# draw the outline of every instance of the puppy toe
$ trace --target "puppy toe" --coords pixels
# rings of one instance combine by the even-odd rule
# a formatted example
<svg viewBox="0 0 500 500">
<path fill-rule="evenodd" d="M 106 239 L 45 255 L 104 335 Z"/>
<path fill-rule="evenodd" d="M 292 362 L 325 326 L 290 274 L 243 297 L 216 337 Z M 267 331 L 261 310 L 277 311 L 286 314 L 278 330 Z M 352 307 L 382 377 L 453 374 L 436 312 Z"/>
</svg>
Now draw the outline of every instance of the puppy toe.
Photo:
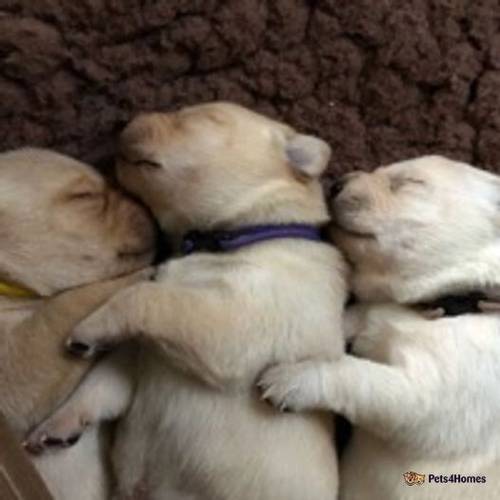
<svg viewBox="0 0 500 500">
<path fill-rule="evenodd" d="M 87 342 L 85 342 L 75 338 L 70 338 L 66 344 L 66 348 L 69 353 L 74 356 L 79 358 L 86 359 L 94 357 L 99 354 L 110 351 L 112 348 L 111 344 L 104 343 L 100 344 L 94 344 Z"/>
<path fill-rule="evenodd" d="M 59 449 L 68 448 L 75 445 L 80 439 L 84 431 L 91 424 L 87 414 L 75 412 L 59 414 L 49 419 L 43 423 L 29 435 L 23 444 L 26 450 L 34 454 L 41 454 L 48 451 L 55 451 Z"/>
<path fill-rule="evenodd" d="M 271 398 L 269 397 L 264 397 L 262 394 L 259 399 L 269 407 L 273 409 L 275 409 L 275 406 Z"/>
<path fill-rule="evenodd" d="M 65 446 L 68 447 L 75 445 L 80 439 L 81 438 L 81 434 L 75 434 L 71 436 L 65 441 Z"/>
<path fill-rule="evenodd" d="M 83 358 L 87 358 L 92 356 L 94 350 L 91 345 L 80 341 L 76 340 L 70 338 L 67 342 L 66 346 L 69 353 L 77 357 Z"/>
<path fill-rule="evenodd" d="M 301 363 L 297 364 L 283 364 L 272 367 L 262 374 L 256 385 L 261 394 L 261 399 L 268 401 L 281 412 L 297 412 L 317 408 L 317 390 L 316 371 L 313 364 L 312 368 L 306 363 Z"/>
<path fill-rule="evenodd" d="M 45 440 L 44 441 L 44 445 L 51 448 L 64 447 L 65 443 L 66 442 L 62 439 L 55 437 L 47 436 Z"/>
<path fill-rule="evenodd" d="M 22 444 L 29 453 L 36 455 L 40 455 L 50 450 L 54 451 L 58 449 L 68 448 L 74 445 L 79 441 L 81 434 L 74 434 L 67 438 L 63 438 L 44 434 L 37 440 L 29 440 Z"/>
<path fill-rule="evenodd" d="M 38 435 L 33 435 L 28 437 L 22 444 L 23 448 L 29 453 L 35 455 L 39 455 L 43 453 L 46 449 L 46 442 L 47 436 L 44 434 L 40 434 Z"/>
<path fill-rule="evenodd" d="M 282 403 L 279 407 L 280 414 L 281 413 L 292 413 L 293 411 L 293 409 L 288 406 L 287 403 Z"/>
<path fill-rule="evenodd" d="M 260 387 L 261 393 L 261 400 L 267 404 L 281 411 L 287 406 L 284 400 L 285 396 L 281 394 L 279 389 L 272 385 L 266 385 Z"/>
</svg>

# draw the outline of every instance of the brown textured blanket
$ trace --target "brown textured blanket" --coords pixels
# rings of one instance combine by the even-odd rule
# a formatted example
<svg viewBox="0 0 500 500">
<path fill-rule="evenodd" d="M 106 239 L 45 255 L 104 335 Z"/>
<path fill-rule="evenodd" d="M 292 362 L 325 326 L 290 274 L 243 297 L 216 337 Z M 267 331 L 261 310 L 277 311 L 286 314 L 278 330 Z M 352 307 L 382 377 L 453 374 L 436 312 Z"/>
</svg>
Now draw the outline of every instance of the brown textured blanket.
<svg viewBox="0 0 500 500">
<path fill-rule="evenodd" d="M 3 149 L 29 144 L 49 146 L 88 160 L 106 163 L 111 156 L 117 132 L 131 116 L 141 110 L 168 109 L 189 103 L 228 98 L 290 121 L 295 126 L 321 134 L 334 146 L 331 173 L 366 167 L 434 151 L 494 169 L 500 161 L 500 2 L 493 0 L 83 0 L 76 2 L 60 0 L 0 0 L 0 133 Z"/>
<path fill-rule="evenodd" d="M 334 151 L 330 176 L 358 168 L 371 169 L 377 165 L 426 153 L 439 153 L 500 171 L 500 1 L 496 0 L 77 0 L 0 0 L 0 150 L 29 144 L 50 147 L 103 166 L 111 162 L 116 135 L 131 116 L 142 110 L 168 109 L 195 102 L 219 99 L 232 100 L 281 118 L 306 131 L 317 133 L 331 142 Z M 8 452 L 13 481 L 27 473 L 16 451 L 6 452 L 8 440 L 0 430 L 0 465 Z M 0 500 L 8 499 L 5 479 L 0 474 Z M 32 490 L 34 495 L 43 491 L 38 487 Z"/>
</svg>

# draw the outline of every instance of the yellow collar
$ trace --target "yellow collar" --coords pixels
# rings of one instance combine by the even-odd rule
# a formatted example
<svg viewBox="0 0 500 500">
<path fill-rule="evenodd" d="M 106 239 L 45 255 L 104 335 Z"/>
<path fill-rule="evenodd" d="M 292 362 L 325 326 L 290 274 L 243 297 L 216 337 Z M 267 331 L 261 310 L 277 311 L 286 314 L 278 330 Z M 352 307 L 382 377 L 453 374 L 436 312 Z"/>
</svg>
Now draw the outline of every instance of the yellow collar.
<svg viewBox="0 0 500 500">
<path fill-rule="evenodd" d="M 0 281 L 0 296 L 3 296 L 13 298 L 34 298 L 40 296 L 36 292 L 20 285 L 15 284 L 3 281 Z"/>
</svg>

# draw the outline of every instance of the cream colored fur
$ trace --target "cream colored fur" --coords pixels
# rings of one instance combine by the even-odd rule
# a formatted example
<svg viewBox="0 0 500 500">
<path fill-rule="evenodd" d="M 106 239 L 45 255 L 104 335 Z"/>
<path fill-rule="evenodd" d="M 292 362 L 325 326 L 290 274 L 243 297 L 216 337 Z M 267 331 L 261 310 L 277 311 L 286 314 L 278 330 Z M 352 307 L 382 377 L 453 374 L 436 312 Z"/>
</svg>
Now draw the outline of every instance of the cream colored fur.
<svg viewBox="0 0 500 500">
<path fill-rule="evenodd" d="M 0 280 L 19 283 L 38 293 L 41 297 L 32 299 L 0 298 L 0 409 L 21 441 L 29 429 L 43 419 L 61 403 L 76 386 L 90 366 L 88 362 L 70 360 L 64 353 L 64 340 L 77 323 L 122 288 L 143 279 L 141 273 L 109 281 L 103 281 L 138 270 L 148 264 L 152 256 L 153 228 L 145 213 L 139 206 L 110 189 L 100 175 L 88 166 L 66 157 L 46 150 L 24 149 L 0 154 Z M 33 457 L 34 462 L 56 500 L 104 500 L 107 496 L 108 478 L 102 446 L 95 429 L 73 448 L 52 456 Z"/>
<path fill-rule="evenodd" d="M 146 493 L 150 500 L 334 500 L 337 495 L 337 465 L 331 434 L 331 419 L 326 415 L 278 415 L 259 400 L 253 386 L 256 377 L 268 364 L 314 356 L 335 360 L 342 352 L 341 314 L 345 298 L 344 264 L 337 250 L 326 244 L 301 240 L 286 239 L 269 241 L 222 254 L 197 253 L 162 265 L 154 283 L 135 286 L 120 293 L 78 327 L 71 340 L 87 343 L 92 349 L 101 342 L 116 342 L 139 333 L 146 342 L 136 374 L 137 390 L 119 432 L 114 457 L 119 486 L 118 498 L 132 498 Z M 317 138 L 305 136 L 284 125 L 232 104 L 217 103 L 186 108 L 177 113 L 145 115 L 132 122 L 122 136 L 122 159 L 117 168 L 120 181 L 147 204 L 176 245 L 184 232 L 194 229 L 230 229 L 252 224 L 303 222 L 317 225 L 328 221 L 318 177 L 329 159 L 329 147 Z M 79 426 L 80 415 L 92 413 L 91 422 L 115 414 L 128 403 L 128 391 L 119 367 L 112 377 L 93 372 L 94 380 L 31 437 L 36 441 L 40 433 L 63 437 Z M 96 387 L 107 386 L 98 402 L 92 399 Z M 124 394 L 122 401 L 111 395 Z"/>
<path fill-rule="evenodd" d="M 346 317 L 347 332 L 353 337 L 353 353 L 334 363 L 311 361 L 274 367 L 264 374 L 260 382 L 266 396 L 276 404 L 295 410 L 326 409 L 341 413 L 355 425 L 354 435 L 341 464 L 341 500 L 457 500 L 494 500 L 500 498 L 500 427 L 498 420 L 500 409 L 500 313 L 485 313 L 429 319 L 407 304 L 430 300 L 446 294 L 480 290 L 496 301 L 500 282 L 500 182 L 496 176 L 461 163 L 433 156 L 395 164 L 368 174 L 352 174 L 333 204 L 337 225 L 334 238 L 354 265 L 353 285 L 356 293 L 365 303 L 351 309 Z M 444 475 L 486 476 L 486 484 L 429 483 L 429 474 Z M 427 475 L 423 486 L 405 484 L 403 474 L 409 471 Z"/>
</svg>

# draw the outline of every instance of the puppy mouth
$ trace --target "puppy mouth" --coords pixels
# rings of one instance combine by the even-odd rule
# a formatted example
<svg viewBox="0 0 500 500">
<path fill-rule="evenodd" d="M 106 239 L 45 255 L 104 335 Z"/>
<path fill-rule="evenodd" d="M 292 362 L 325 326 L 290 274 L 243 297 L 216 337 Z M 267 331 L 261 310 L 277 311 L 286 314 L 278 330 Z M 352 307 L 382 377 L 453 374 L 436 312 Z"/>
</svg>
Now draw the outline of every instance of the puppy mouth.
<svg viewBox="0 0 500 500">
<path fill-rule="evenodd" d="M 119 259 L 141 259 L 146 257 L 155 253 L 155 247 L 151 246 L 146 248 L 141 249 L 129 250 L 119 251 L 117 255 Z"/>
<path fill-rule="evenodd" d="M 374 233 L 368 231 L 364 231 L 353 228 L 348 228 L 342 225 L 341 226 L 337 220 L 334 225 L 335 229 L 336 229 L 349 236 L 354 238 L 372 240 L 376 238 Z"/>
</svg>

